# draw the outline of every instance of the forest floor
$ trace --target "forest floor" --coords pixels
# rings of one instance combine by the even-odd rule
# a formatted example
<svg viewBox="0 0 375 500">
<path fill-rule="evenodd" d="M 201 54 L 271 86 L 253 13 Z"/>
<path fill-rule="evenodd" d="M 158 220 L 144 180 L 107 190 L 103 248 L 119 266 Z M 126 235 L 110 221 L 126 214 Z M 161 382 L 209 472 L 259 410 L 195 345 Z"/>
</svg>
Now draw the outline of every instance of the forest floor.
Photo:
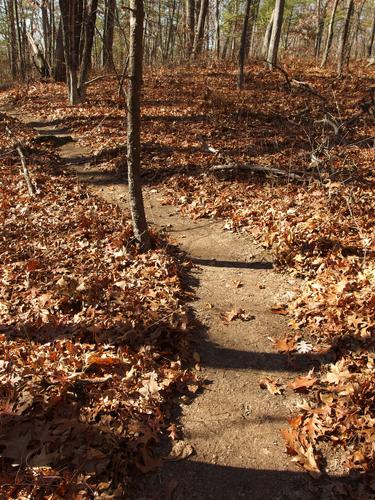
<svg viewBox="0 0 375 500">
<path fill-rule="evenodd" d="M 144 477 L 130 494 L 135 498 L 309 498 L 317 495 L 329 498 L 359 498 L 373 494 L 372 404 L 374 397 L 373 344 L 370 334 L 374 319 L 370 285 L 373 274 L 371 257 L 371 165 L 374 158 L 372 78 L 364 73 L 348 81 L 346 89 L 331 76 L 312 69 L 303 75 L 303 83 L 287 88 L 282 75 L 269 74 L 257 66 L 244 94 L 230 89 L 232 71 L 205 70 L 194 76 L 188 70 L 162 71 L 149 77 L 146 83 L 144 148 L 147 213 L 149 220 L 185 253 L 185 260 L 192 265 L 188 282 L 192 292 L 190 311 L 194 334 L 191 352 L 204 387 L 195 384 L 196 397 L 173 408 L 169 430 L 173 450 L 161 471 Z M 90 192 L 126 209 L 126 186 L 122 179 L 124 149 L 123 112 L 119 103 L 107 96 L 108 86 L 94 87 L 88 104 L 74 109 L 64 105 L 63 87 L 52 84 L 28 88 L 26 96 L 19 89 L 7 94 L 2 104 L 13 98 L 12 112 L 38 130 L 40 143 L 50 143 L 63 159 L 62 170 L 72 183 L 89 186 Z M 356 470 L 365 472 L 361 486 L 332 481 L 314 484 L 287 459 L 280 430 L 289 424 L 291 429 L 283 434 L 294 461 L 317 478 L 324 469 L 332 479 Z M 281 169 L 283 173 L 246 171 L 247 164 Z M 221 169 L 218 173 L 209 171 L 210 166 L 234 164 L 244 168 Z M 154 467 L 143 460 L 144 473 Z M 274 271 L 282 265 L 287 274 Z M 344 415 L 351 415 L 343 428 Z M 158 452 L 166 454 L 162 443 Z M 259 92 L 267 97 L 260 102 Z"/>
</svg>

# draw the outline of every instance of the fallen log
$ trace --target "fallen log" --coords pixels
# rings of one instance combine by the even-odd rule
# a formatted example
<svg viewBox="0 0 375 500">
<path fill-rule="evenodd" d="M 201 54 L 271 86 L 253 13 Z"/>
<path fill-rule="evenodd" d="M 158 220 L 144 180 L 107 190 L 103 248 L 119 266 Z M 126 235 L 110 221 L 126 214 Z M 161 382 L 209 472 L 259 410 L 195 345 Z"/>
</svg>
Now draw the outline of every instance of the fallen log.
<svg viewBox="0 0 375 500">
<path fill-rule="evenodd" d="M 227 170 L 248 171 L 257 173 L 268 174 L 284 177 L 295 180 L 304 181 L 303 175 L 292 172 L 287 172 L 273 167 L 257 165 L 247 164 L 242 165 L 240 164 L 224 164 L 222 165 L 217 165 L 210 167 L 209 171 L 214 173 L 216 172 L 229 171 Z"/>
<path fill-rule="evenodd" d="M 13 143 L 13 146 L 17 151 L 20 157 L 21 163 L 21 173 L 23 174 L 27 187 L 29 193 L 31 197 L 34 197 L 36 193 L 35 189 L 31 181 L 29 171 L 26 164 L 26 160 L 22 148 L 21 143 L 15 138 L 13 133 L 8 126 L 5 126 L 6 131 L 11 138 Z"/>
</svg>

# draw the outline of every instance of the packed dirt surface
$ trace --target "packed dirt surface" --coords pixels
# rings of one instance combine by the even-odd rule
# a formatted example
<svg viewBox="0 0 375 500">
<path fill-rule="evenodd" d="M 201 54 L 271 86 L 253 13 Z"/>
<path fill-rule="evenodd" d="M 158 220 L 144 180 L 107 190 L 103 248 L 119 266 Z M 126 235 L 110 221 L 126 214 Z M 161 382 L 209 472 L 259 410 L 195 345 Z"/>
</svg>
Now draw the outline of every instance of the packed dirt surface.
<svg viewBox="0 0 375 500">
<path fill-rule="evenodd" d="M 298 290 L 298 284 L 291 277 L 274 272 L 271 255 L 249 237 L 236 235 L 224 230 L 222 222 L 207 220 L 196 221 L 180 216 L 175 208 L 163 204 L 162 190 L 148 188 L 145 193 L 145 202 L 149 223 L 167 232 L 171 243 L 179 246 L 194 265 L 192 280 L 186 285 L 192 288 L 192 311 L 197 321 L 196 354 L 197 368 L 206 382 L 206 389 L 192 401 L 188 401 L 176 410 L 177 430 L 180 449 L 176 460 L 165 464 L 159 472 L 140 477 L 133 498 L 218 499 L 308 498 L 307 487 L 308 475 L 295 469 L 285 453 L 285 446 L 280 433 L 302 399 L 297 395 L 271 394 L 266 388 L 266 381 L 271 379 L 271 391 L 277 378 L 285 382 L 297 376 L 306 367 L 303 356 L 290 358 L 273 350 L 274 341 L 285 336 L 288 324 L 283 316 L 272 312 L 272 306 L 289 301 Z M 60 155 L 65 161 L 67 174 L 76 176 L 77 181 L 89 184 L 94 192 L 110 202 L 127 207 L 127 190 L 125 182 L 112 174 L 98 171 L 94 165 L 90 165 L 90 151 L 76 144 L 66 129 L 28 117 L 23 118 L 43 136 L 54 137 Z"/>
</svg>

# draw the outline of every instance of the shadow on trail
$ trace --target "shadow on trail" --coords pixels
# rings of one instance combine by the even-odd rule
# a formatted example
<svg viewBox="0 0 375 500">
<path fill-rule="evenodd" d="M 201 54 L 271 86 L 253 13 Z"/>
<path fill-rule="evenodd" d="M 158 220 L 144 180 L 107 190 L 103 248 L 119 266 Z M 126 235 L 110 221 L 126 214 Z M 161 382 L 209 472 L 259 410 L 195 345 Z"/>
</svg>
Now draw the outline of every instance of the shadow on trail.
<svg viewBox="0 0 375 500">
<path fill-rule="evenodd" d="M 361 492 L 371 492 L 371 482 L 373 478 L 372 474 L 362 475 L 354 473 L 349 476 L 333 477 L 325 475 L 315 480 L 306 472 L 300 472 L 234 467 L 213 464 L 190 460 L 167 465 L 165 470 L 142 478 L 136 487 L 135 498 L 155 498 L 154 494 L 161 488 L 165 491 L 156 498 L 163 499 L 172 498 L 176 500 L 279 500 L 314 500 L 318 499 L 337 500 L 360 498 L 357 494 Z M 167 496 L 172 483 L 174 487 L 173 495 Z"/>
<path fill-rule="evenodd" d="M 192 261 L 195 264 L 199 266 L 206 266 L 226 268 L 241 269 L 267 269 L 265 270 L 273 269 L 273 265 L 272 262 L 250 262 L 232 261 L 209 259 L 193 258 Z"/>
<path fill-rule="evenodd" d="M 333 362 L 336 356 L 333 350 L 323 355 L 312 353 L 307 354 L 252 351 L 241 351 L 220 346 L 208 341 L 203 341 L 201 348 L 202 365 L 222 370 L 232 370 L 236 371 L 240 370 L 251 371 L 255 370 L 268 373 L 279 372 L 299 372 L 311 369 L 313 366 L 318 367 L 322 364 Z"/>
</svg>

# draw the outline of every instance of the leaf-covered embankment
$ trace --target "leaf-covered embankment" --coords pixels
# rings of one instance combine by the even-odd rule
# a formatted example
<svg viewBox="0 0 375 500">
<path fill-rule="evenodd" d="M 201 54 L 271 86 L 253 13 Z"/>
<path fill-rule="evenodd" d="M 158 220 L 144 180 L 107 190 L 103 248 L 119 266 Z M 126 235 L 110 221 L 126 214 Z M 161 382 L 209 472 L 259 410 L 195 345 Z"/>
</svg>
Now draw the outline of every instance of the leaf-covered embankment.
<svg viewBox="0 0 375 500">
<path fill-rule="evenodd" d="M 1 209 L 0 340 L 1 496 L 8 498 L 32 497 L 45 498 L 53 493 L 64 498 L 91 498 L 95 491 L 125 498 L 130 478 L 136 473 L 154 469 L 158 464 L 150 448 L 160 437 L 168 422 L 168 409 L 179 394 L 189 392 L 188 386 L 196 386 L 196 379 L 183 365 L 189 355 L 189 328 L 184 304 L 186 297 L 182 284 L 183 264 L 154 233 L 154 250 L 140 255 L 133 239 L 131 227 L 125 215 L 117 208 L 90 194 L 72 178 L 63 177 L 54 166 L 60 161 L 50 152 L 34 145 L 32 133 L 15 120 L 0 115 L 1 137 Z M 4 132 L 5 125 L 9 126 L 24 145 L 31 176 L 38 195 L 30 197 L 18 166 L 19 160 Z"/>
</svg>

